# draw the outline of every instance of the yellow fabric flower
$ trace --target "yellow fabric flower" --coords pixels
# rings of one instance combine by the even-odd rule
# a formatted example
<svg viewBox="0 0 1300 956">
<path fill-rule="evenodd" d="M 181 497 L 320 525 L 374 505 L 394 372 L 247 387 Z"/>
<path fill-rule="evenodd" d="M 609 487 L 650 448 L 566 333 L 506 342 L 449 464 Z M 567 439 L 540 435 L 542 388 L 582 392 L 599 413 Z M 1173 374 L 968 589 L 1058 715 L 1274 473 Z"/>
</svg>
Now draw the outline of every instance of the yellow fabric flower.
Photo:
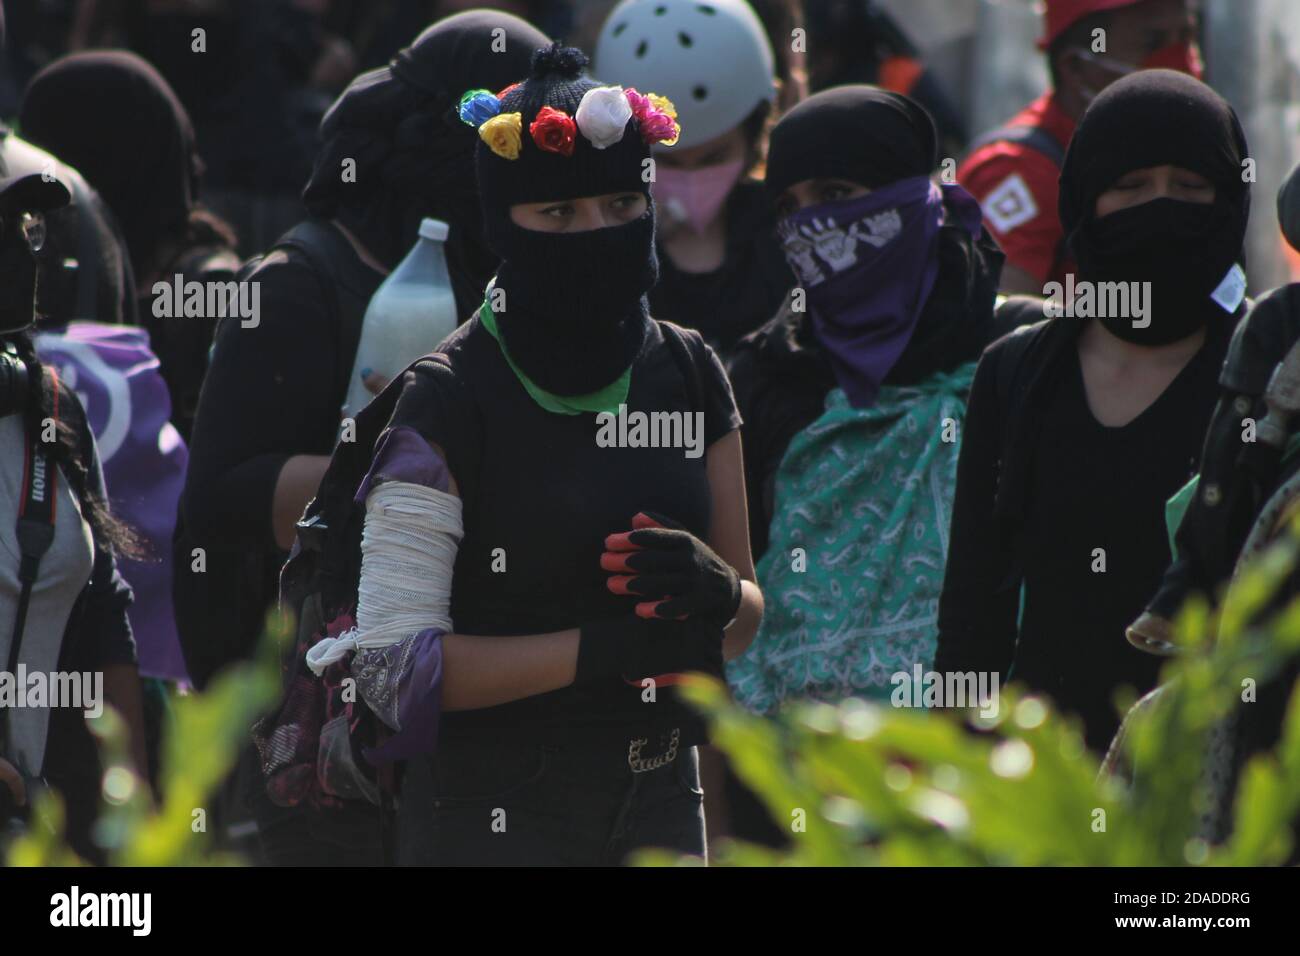
<svg viewBox="0 0 1300 956">
<path fill-rule="evenodd" d="M 678 116 L 674 104 L 666 97 L 652 93 L 645 94 L 654 108 L 666 114 L 677 121 Z"/>
<path fill-rule="evenodd" d="M 507 160 L 516 160 L 520 154 L 522 131 L 522 115 L 518 112 L 497 114 L 480 125 L 478 130 L 480 137 L 495 154 Z"/>
</svg>

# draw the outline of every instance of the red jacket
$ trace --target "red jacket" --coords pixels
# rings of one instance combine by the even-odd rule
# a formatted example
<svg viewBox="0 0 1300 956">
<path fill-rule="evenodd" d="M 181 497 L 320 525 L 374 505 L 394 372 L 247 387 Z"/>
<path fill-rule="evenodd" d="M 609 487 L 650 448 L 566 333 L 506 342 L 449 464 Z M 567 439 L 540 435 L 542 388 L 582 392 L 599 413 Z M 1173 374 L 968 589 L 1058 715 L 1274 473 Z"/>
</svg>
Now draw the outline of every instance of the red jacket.
<svg viewBox="0 0 1300 956">
<path fill-rule="evenodd" d="M 1058 212 L 1058 187 L 1060 171 L 1051 158 L 1024 143 L 995 141 L 976 150 L 964 160 L 957 172 L 958 181 L 980 202 L 988 229 L 1006 253 L 1008 263 L 1032 275 L 1041 282 L 1058 281 L 1075 268 L 1064 247 L 1064 238 Z M 1051 92 L 1040 97 L 1009 121 L 1006 127 L 1037 127 L 1046 131 L 1066 149 L 1077 123 L 1062 110 Z"/>
</svg>

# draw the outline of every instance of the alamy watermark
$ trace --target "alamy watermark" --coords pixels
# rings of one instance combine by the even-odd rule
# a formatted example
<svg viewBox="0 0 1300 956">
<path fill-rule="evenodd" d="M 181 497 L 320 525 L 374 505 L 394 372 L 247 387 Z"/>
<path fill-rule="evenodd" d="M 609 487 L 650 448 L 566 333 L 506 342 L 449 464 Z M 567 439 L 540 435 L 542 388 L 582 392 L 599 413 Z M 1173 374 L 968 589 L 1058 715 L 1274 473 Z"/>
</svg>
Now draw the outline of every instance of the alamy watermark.
<svg viewBox="0 0 1300 956">
<path fill-rule="evenodd" d="M 154 283 L 152 290 L 153 298 L 152 313 L 155 318 L 240 318 L 242 328 L 256 328 L 260 323 L 260 283 L 256 281 L 185 281 L 184 276 L 177 272 L 170 282 L 163 280 Z"/>
<path fill-rule="evenodd" d="M 598 447 L 651 448 L 684 448 L 686 458 L 700 458 L 704 452 L 704 412 L 658 412 L 628 411 L 626 404 L 620 404 L 617 412 L 599 412 L 596 417 L 598 427 L 596 442 Z"/>
<path fill-rule="evenodd" d="M 997 672 L 947 672 L 927 671 L 917 662 L 911 672 L 901 671 L 894 673 L 889 680 L 895 687 L 890 698 L 892 706 L 902 708 L 954 708 L 961 709 L 978 707 L 982 718 L 995 718 L 999 712 L 999 698 L 1000 676 Z"/>
<path fill-rule="evenodd" d="M 1152 282 L 1104 282 L 1076 281 L 1073 273 L 1065 275 L 1065 283 L 1049 282 L 1044 287 L 1043 315 L 1048 318 L 1107 318 L 1132 319 L 1134 329 L 1144 329 L 1151 325 Z"/>
<path fill-rule="evenodd" d="M 103 672 L 56 672 L 28 671 L 25 663 L 19 663 L 16 672 L 0 671 L 0 708 L 63 708 L 82 709 L 86 718 L 99 718 L 103 712 Z"/>
<path fill-rule="evenodd" d="M 81 892 L 79 885 L 72 885 L 69 892 L 53 894 L 50 899 L 50 925 L 54 927 L 130 927 L 134 936 L 149 936 L 151 931 L 151 911 L 152 895 L 148 892 Z"/>
</svg>

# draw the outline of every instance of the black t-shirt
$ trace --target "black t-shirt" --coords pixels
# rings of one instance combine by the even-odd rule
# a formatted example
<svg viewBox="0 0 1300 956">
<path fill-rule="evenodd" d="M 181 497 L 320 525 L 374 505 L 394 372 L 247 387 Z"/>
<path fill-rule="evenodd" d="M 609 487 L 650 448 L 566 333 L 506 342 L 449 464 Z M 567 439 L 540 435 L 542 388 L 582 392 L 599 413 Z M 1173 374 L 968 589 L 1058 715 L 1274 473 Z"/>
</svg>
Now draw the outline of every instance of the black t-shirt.
<svg viewBox="0 0 1300 956">
<path fill-rule="evenodd" d="M 652 315 L 699 331 L 710 346 L 727 355 L 740 338 L 767 323 L 795 281 L 775 236 L 775 219 L 760 182 L 743 181 L 732 191 L 725 208 L 727 231 L 725 258 L 717 269 L 703 273 L 689 273 L 678 268 L 661 246 L 659 250 L 660 278 L 648 296 Z"/>
<path fill-rule="evenodd" d="M 1077 348 L 1063 365 L 1064 379 L 1048 403 L 1031 471 L 1025 544 L 1024 612 L 1013 675 L 1083 715 L 1090 746 L 1104 748 L 1119 726 L 1111 698 L 1114 689 L 1128 684 L 1142 693 L 1155 685 L 1161 660 L 1130 646 L 1123 634 L 1155 592 L 1171 559 L 1165 522 L 1165 502 L 1195 474 L 1205 432 L 1217 395 L 1216 379 L 1223 355 L 1222 348 L 1202 348 L 1154 403 L 1125 427 L 1106 427 L 1098 422 L 1089 408 Z"/>
<path fill-rule="evenodd" d="M 1042 349 L 1024 351 L 1018 361 L 1039 363 L 1036 385 L 1016 401 L 1036 415 L 1015 425 L 1000 393 L 1003 377 L 1017 377 L 1002 361 L 1016 352 L 1009 335 L 984 352 L 972 386 L 962 442 L 940 619 L 937 671 L 995 671 L 1043 692 L 1083 719 L 1088 746 L 1104 750 L 1119 725 L 1113 695 L 1123 685 L 1140 692 L 1153 687 L 1161 661 L 1130 647 L 1124 633 L 1155 592 L 1171 559 L 1164 519 L 1166 502 L 1195 473 L 1205 433 L 1218 395 L 1217 377 L 1234 323 L 1213 327 L 1208 341 L 1152 405 L 1120 429 L 1100 425 L 1088 406 L 1077 349 L 1077 327 L 1054 319 L 1025 334 L 1038 335 Z M 1018 621 L 1022 584 L 1025 610 Z M 1023 471 L 1024 489 L 1018 492 L 1017 480 Z"/>
<path fill-rule="evenodd" d="M 633 613 L 635 598 L 611 594 L 599 562 L 607 535 L 629 529 L 637 511 L 652 510 L 670 516 L 702 539 L 707 537 L 712 506 L 704 456 L 687 458 L 682 448 L 599 447 L 595 412 L 572 415 L 547 412 L 529 396 L 476 316 L 445 341 L 440 350 L 409 371 L 390 426 L 411 426 L 442 449 L 462 497 L 465 534 L 455 561 L 450 613 L 457 633 L 486 636 L 545 633 L 579 626 L 586 621 Z M 625 740 L 649 723 L 662 728 L 681 725 L 684 743 L 699 742 L 699 726 L 681 712 L 673 694 L 659 690 L 653 712 L 641 701 L 641 690 L 612 678 L 607 685 L 572 687 L 491 708 L 444 713 L 441 733 L 456 735 L 503 733 L 566 740 L 584 734 Z M 726 376 L 716 357 L 696 333 L 655 322 L 632 366 L 627 412 L 703 412 L 703 449 L 739 426 L 740 421 Z M 664 338 L 677 335 L 685 342 L 689 369 Z"/>
<path fill-rule="evenodd" d="M 355 354 L 340 354 L 340 321 L 360 329 L 360 316 L 340 314 L 346 303 L 330 277 L 320 275 L 309 260 L 297 249 L 274 249 L 246 279 L 260 285 L 260 321 L 250 328 L 234 317 L 221 323 L 200 398 L 193 434 L 183 506 L 192 531 L 240 551 L 274 547 L 270 517 L 276 482 L 286 460 L 296 455 L 330 455 L 337 437 L 342 406 Z M 369 281 L 357 303 L 357 309 L 385 278 L 375 270 L 354 270 Z"/>
<path fill-rule="evenodd" d="M 298 245 L 278 245 L 242 278 L 260 288 L 258 323 L 247 326 L 236 316 L 219 323 L 192 430 L 185 486 L 180 501 L 173 581 L 174 608 L 190 675 L 202 686 L 216 669 L 240 654 L 250 654 L 278 594 L 279 570 L 286 556 L 274 539 L 272 521 L 276 484 L 286 460 L 297 455 L 329 455 L 333 451 L 366 304 L 385 276 L 358 259 L 351 246 L 328 224 L 308 219 L 280 241 L 314 225 L 318 230 L 310 254 Z M 204 574 L 193 574 L 188 557 L 194 547 L 204 548 L 208 561 Z M 324 236 L 338 237 L 327 247 Z"/>
</svg>

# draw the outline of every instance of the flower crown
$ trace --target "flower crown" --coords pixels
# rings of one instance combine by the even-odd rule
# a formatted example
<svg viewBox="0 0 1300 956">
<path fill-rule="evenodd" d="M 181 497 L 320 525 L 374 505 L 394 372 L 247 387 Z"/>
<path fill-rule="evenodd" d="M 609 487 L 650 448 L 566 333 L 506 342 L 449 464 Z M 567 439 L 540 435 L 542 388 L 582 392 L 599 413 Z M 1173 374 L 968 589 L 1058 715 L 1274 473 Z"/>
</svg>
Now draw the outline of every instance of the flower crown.
<svg viewBox="0 0 1300 956">
<path fill-rule="evenodd" d="M 544 105 L 527 128 L 538 149 L 569 157 L 573 155 L 579 131 L 596 149 L 605 149 L 623 140 L 627 120 L 635 117 L 642 140 L 648 145 L 660 143 L 671 147 L 681 135 L 675 108 L 668 98 L 651 93 L 643 95 L 632 88 L 604 86 L 587 89 L 572 117 L 564 111 Z M 469 90 L 460 99 L 458 109 L 460 120 L 477 129 L 481 139 L 497 155 L 508 160 L 518 159 L 522 138 L 522 116 L 519 112 L 501 113 L 501 100 L 519 84 L 515 83 L 496 94 L 482 89 Z"/>
</svg>

